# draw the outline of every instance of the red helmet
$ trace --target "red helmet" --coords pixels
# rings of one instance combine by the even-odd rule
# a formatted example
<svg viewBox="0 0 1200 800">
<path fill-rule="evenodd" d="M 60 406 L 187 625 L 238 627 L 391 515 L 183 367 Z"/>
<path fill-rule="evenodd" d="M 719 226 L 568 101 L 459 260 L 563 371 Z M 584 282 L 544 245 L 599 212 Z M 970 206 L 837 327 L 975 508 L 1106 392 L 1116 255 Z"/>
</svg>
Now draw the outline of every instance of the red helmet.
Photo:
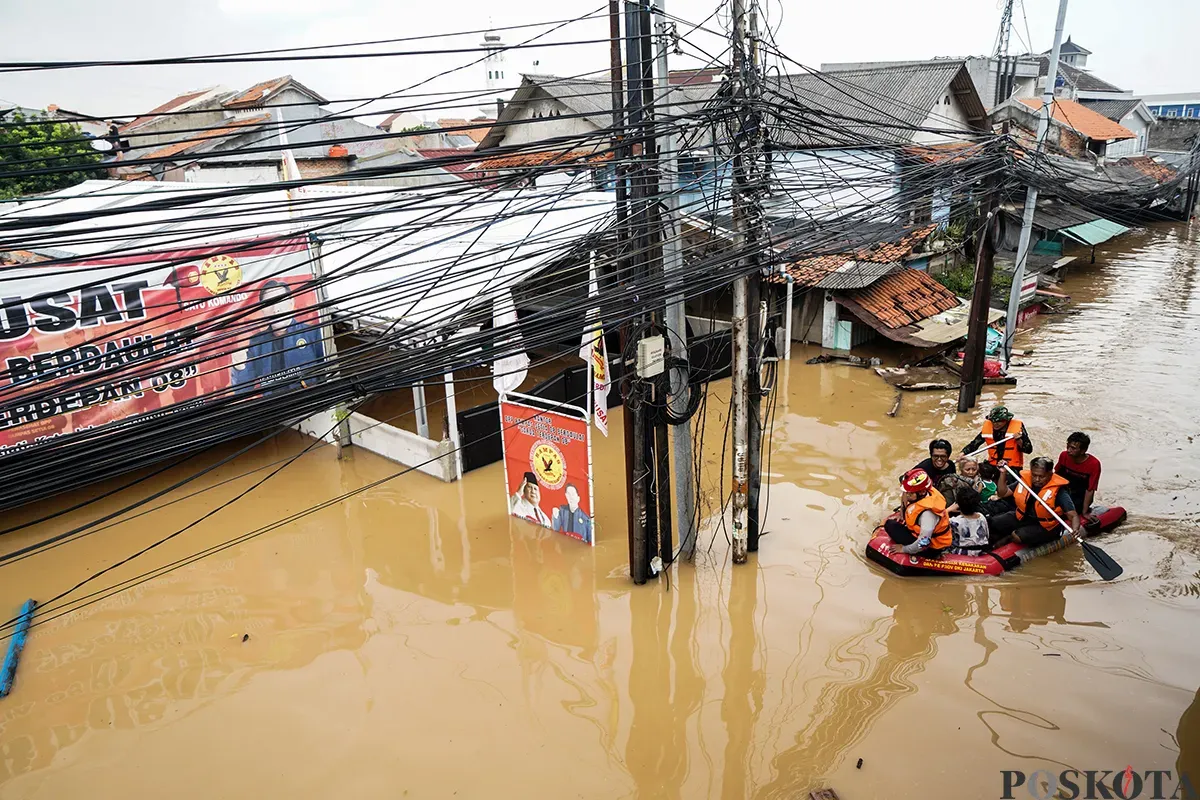
<svg viewBox="0 0 1200 800">
<path fill-rule="evenodd" d="M 921 494 L 928 493 L 932 488 L 932 482 L 929 476 L 925 470 L 921 468 L 914 468 L 905 473 L 902 477 L 900 482 L 902 489 L 906 492 Z"/>
</svg>

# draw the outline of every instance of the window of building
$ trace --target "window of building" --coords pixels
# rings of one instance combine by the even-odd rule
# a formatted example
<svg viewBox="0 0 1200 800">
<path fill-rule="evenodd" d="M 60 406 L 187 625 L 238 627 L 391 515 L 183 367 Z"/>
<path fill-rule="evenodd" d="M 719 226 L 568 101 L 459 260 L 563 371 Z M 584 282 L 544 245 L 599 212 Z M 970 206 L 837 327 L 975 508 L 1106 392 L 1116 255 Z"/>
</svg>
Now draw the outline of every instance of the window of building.
<svg viewBox="0 0 1200 800">
<path fill-rule="evenodd" d="M 947 95 L 944 98 L 944 105 L 950 105 L 950 97 L 951 96 Z"/>
<path fill-rule="evenodd" d="M 1194 117 L 1196 109 L 1193 107 L 1189 107 L 1186 111 L 1186 117 Z"/>
<path fill-rule="evenodd" d="M 1171 108 L 1173 109 L 1168 110 L 1167 115 L 1169 117 L 1176 117 L 1177 113 L 1176 109 Z"/>
</svg>

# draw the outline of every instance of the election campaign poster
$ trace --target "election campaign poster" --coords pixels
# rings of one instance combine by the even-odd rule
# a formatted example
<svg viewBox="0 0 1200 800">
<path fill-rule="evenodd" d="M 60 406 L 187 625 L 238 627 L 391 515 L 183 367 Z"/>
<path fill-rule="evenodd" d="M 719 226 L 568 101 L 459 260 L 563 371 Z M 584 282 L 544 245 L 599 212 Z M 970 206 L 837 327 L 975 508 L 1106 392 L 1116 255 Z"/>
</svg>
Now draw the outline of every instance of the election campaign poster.
<svg viewBox="0 0 1200 800">
<path fill-rule="evenodd" d="M 500 401 L 501 423 L 509 513 L 594 546 L 594 529 L 592 487 L 590 468 L 590 427 L 584 413 L 572 413 L 570 407 L 563 406 L 561 411 L 550 411 L 510 400 Z"/>
<path fill-rule="evenodd" d="M 201 402 L 214 393 L 270 394 L 312 381 L 305 369 L 324 357 L 306 239 L 294 237 L 89 260 L 42 267 L 35 262 L 10 271 L 0 302 L 0 453 L 16 451 L 51 438 L 120 421 L 159 415 Z"/>
</svg>

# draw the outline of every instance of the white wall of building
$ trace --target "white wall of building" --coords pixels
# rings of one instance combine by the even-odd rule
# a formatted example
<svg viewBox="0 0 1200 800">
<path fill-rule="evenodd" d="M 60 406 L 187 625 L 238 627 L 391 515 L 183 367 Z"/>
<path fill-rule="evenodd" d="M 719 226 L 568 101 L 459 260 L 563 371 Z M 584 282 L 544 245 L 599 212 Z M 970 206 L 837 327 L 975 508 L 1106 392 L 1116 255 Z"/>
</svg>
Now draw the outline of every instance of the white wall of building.
<svg viewBox="0 0 1200 800">
<path fill-rule="evenodd" d="M 594 133 L 600 129 L 587 120 L 572 116 L 572 112 L 562 103 L 552 98 L 544 97 L 524 104 L 513 123 L 524 122 L 528 124 L 512 124 L 508 126 L 502 141 L 502 145 L 518 145 L 540 142 L 562 136 L 586 135 Z"/>
<path fill-rule="evenodd" d="M 931 111 L 920 128 L 927 129 L 968 130 L 970 126 L 968 118 L 961 104 L 952 91 L 948 91 Z M 937 133 L 927 130 L 922 130 L 917 132 L 913 138 L 915 144 L 934 144 L 949 141 L 957 140 L 961 137 Z"/>
<path fill-rule="evenodd" d="M 273 165 L 258 165 L 234 167 L 208 166 L 200 165 L 199 168 L 186 170 L 184 182 L 193 182 L 235 184 L 258 184 L 273 183 L 280 180 L 279 169 Z"/>
</svg>

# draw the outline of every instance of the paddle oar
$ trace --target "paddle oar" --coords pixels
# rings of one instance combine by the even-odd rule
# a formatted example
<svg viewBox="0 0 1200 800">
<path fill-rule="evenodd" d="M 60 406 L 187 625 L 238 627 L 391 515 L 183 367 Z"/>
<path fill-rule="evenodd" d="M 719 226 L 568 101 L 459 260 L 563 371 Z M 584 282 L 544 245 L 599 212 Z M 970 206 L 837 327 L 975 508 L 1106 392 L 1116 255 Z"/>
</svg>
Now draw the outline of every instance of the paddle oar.
<svg viewBox="0 0 1200 800">
<path fill-rule="evenodd" d="M 1081 544 L 1086 559 L 1104 581 L 1110 581 L 1120 576 L 1123 572 L 1123 568 L 1102 549 L 1080 538 L 1077 532 L 1071 531 L 1070 527 L 1039 494 L 1021 480 L 1018 474 L 1005 464 L 1005 469 L 1014 480 L 1032 494 L 1036 501 L 1049 512 L 1054 519 L 1069 533 L 1063 535 L 1071 537 Z"/>
<path fill-rule="evenodd" d="M 973 457 L 978 454 L 983 453 L 992 448 L 1003 444 L 1011 440 L 1018 438 L 1018 434 L 1014 434 L 991 444 L 986 445 L 971 453 L 965 455 L 965 457 Z"/>
</svg>

